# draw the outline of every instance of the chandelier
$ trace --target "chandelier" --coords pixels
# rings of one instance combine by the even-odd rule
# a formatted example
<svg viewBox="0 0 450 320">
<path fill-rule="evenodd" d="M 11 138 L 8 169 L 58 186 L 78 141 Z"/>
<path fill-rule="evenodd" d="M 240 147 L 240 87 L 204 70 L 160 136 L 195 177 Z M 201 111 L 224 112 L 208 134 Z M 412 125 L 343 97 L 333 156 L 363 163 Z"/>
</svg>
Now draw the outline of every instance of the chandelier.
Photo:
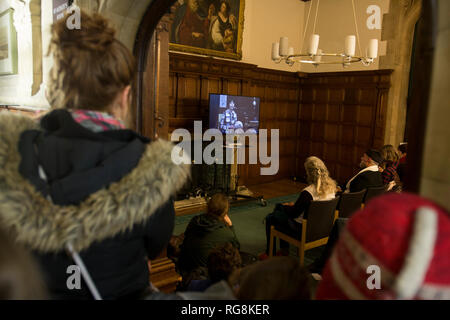
<svg viewBox="0 0 450 320">
<path fill-rule="evenodd" d="M 341 64 L 346 67 L 353 63 L 361 62 L 365 66 L 372 64 L 377 57 L 378 51 L 378 39 L 370 39 L 368 48 L 367 48 L 365 57 L 361 55 L 361 48 L 358 27 L 356 17 L 354 0 L 352 0 L 353 13 L 356 35 L 348 35 L 345 39 L 344 53 L 326 53 L 319 48 L 319 43 L 320 35 L 315 33 L 316 28 L 317 18 L 320 0 L 317 0 L 316 11 L 313 30 L 313 34 L 311 35 L 308 48 L 306 53 L 301 53 L 303 50 L 303 44 L 299 55 L 294 53 L 294 48 L 289 47 L 288 37 L 281 37 L 280 41 L 272 44 L 272 59 L 275 63 L 279 63 L 284 60 L 289 66 L 293 66 L 296 62 L 310 64 L 317 66 L 321 64 Z M 312 4 L 311 4 L 308 13 L 303 39 L 303 43 L 305 43 L 306 32 L 308 28 Z M 356 43 L 358 43 L 359 51 L 359 55 L 355 55 L 356 47 Z M 327 59 L 321 59 L 325 57 Z"/>
</svg>

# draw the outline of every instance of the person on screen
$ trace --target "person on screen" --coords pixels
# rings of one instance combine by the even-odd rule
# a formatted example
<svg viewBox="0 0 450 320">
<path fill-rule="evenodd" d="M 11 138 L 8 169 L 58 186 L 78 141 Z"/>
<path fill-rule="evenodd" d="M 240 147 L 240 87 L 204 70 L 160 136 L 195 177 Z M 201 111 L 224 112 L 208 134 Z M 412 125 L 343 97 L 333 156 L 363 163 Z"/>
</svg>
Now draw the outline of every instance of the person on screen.
<svg viewBox="0 0 450 320">
<path fill-rule="evenodd" d="M 228 108 L 226 109 L 222 115 L 220 122 L 220 128 L 222 132 L 229 133 L 233 133 L 235 128 L 235 124 L 237 120 L 237 115 L 235 111 L 235 104 L 233 100 L 231 100 L 231 101 Z"/>
</svg>

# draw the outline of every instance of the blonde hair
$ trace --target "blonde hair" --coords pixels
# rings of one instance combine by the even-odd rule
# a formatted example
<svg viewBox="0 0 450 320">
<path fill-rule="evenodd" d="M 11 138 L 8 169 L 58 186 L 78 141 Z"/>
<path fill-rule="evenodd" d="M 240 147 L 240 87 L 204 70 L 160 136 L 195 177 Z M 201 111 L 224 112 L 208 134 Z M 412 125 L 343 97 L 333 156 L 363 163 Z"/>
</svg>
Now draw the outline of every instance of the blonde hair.
<svg viewBox="0 0 450 320">
<path fill-rule="evenodd" d="M 97 14 L 90 15 L 81 10 L 81 29 L 69 30 L 66 25 L 66 20 L 71 17 L 69 15 L 52 25 L 51 31 L 52 35 L 49 53 L 54 57 L 54 65 L 50 73 L 48 89 L 48 100 L 53 109 L 63 108 L 68 109 L 86 109 L 106 112 L 120 91 L 132 84 L 135 74 L 135 59 L 129 50 L 119 41 L 115 39 L 115 30 L 108 25 L 108 20 Z"/>
<path fill-rule="evenodd" d="M 335 181 L 331 178 L 330 178 L 328 170 L 323 161 L 315 156 L 310 156 L 312 157 L 307 158 L 304 164 L 305 169 L 307 174 L 307 182 L 315 186 L 319 198 L 325 198 L 328 194 L 335 193 L 337 189 L 336 187 L 337 185 Z"/>
<path fill-rule="evenodd" d="M 393 145 L 386 145 L 381 148 L 381 152 L 380 152 L 382 157 L 385 162 L 395 162 L 399 160 L 399 157 L 397 152 Z"/>
</svg>

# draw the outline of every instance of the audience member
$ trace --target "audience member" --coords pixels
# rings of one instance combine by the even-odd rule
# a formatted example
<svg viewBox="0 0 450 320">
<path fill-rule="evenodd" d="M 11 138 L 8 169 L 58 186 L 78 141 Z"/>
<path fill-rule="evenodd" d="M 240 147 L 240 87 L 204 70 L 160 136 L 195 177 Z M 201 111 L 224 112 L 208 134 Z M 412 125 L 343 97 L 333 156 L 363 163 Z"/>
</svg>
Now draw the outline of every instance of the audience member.
<svg viewBox="0 0 450 320">
<path fill-rule="evenodd" d="M 427 300 L 450 299 L 450 229 L 450 213 L 432 202 L 416 195 L 405 193 L 388 193 L 369 202 L 364 209 L 354 214 L 341 235 L 323 274 L 323 278 L 317 290 L 317 299 L 382 299 L 423 299 Z"/>
<path fill-rule="evenodd" d="M 311 294 L 312 278 L 306 269 L 301 266 L 298 260 L 291 257 L 274 257 L 264 261 L 260 261 L 244 268 L 232 275 L 230 279 L 230 284 L 234 290 L 238 300 L 311 300 Z"/>
<path fill-rule="evenodd" d="M 192 218 L 188 225 L 184 234 L 184 240 L 180 249 L 181 249 L 178 266 L 184 278 L 196 279 L 188 275 L 191 273 L 203 275 L 203 279 L 207 277 L 207 273 L 206 269 L 209 254 L 216 246 L 230 242 L 235 248 L 240 249 L 240 244 L 236 236 L 232 222 L 228 215 L 229 207 L 229 201 L 226 195 L 219 193 L 212 196 L 207 205 L 207 213 L 196 216 Z"/>
<path fill-rule="evenodd" d="M 0 113 L 0 179 L 2 186 L 0 194 L 0 208 L 2 224 L 15 232 L 17 240 L 31 249 L 41 266 L 52 298 L 73 299 L 88 299 L 92 296 L 83 280 L 79 291 L 67 288 L 68 267 L 75 264 L 66 251 L 69 245 L 79 252 L 102 298 L 109 299 L 139 296 L 149 285 L 147 259 L 154 259 L 167 244 L 173 231 L 175 214 L 171 197 L 185 182 L 189 175 L 189 166 L 176 166 L 171 159 L 173 144 L 165 141 L 151 142 L 146 138 L 124 127 L 128 116 L 131 83 L 135 78 L 135 63 L 131 52 L 115 38 L 115 32 L 103 17 L 81 12 L 82 28 L 70 30 L 66 25 L 68 16 L 53 25 L 50 49 L 54 62 L 49 81 L 48 96 L 52 109 L 38 122 L 26 117 L 4 113 Z"/>
<path fill-rule="evenodd" d="M 350 179 L 345 186 L 344 192 L 348 193 L 351 192 L 358 192 L 371 187 L 379 187 L 383 186 L 383 182 L 381 174 L 379 167 L 383 161 L 383 159 L 379 151 L 372 149 L 365 152 L 361 158 L 360 166 L 362 170 L 358 172 L 355 176 Z"/>
<path fill-rule="evenodd" d="M 406 167 L 407 155 L 407 143 L 401 143 L 398 147 L 399 160 L 399 164 L 397 170 L 397 172 L 401 181 L 403 182 L 404 180 Z"/>
<path fill-rule="evenodd" d="M 359 172 L 357 176 L 353 177 L 353 181 L 349 181 L 348 186 L 350 182 L 350 189 L 345 190 L 348 192 L 353 188 L 352 192 L 357 192 L 370 187 L 383 186 L 380 182 L 380 168 L 378 164 L 383 162 L 381 156 L 374 150 L 368 150 L 361 159 L 360 167 L 371 168 L 365 171 L 364 169 Z M 338 218 L 333 226 L 327 243 L 320 256 L 307 268 L 313 273 L 321 274 L 325 265 L 329 258 L 342 230 L 345 228 L 348 218 Z M 372 158 L 377 159 L 374 162 Z M 370 157 L 367 155 L 370 154 Z"/>
<path fill-rule="evenodd" d="M 149 292 L 144 296 L 143 300 L 236 300 L 235 294 L 227 281 L 222 280 L 210 286 L 204 291 L 178 291 L 174 293 L 167 294 L 160 291 L 153 287 L 153 290 Z"/>
<path fill-rule="evenodd" d="M 401 164 L 406 163 L 407 155 L 407 148 L 408 144 L 406 143 L 401 143 L 398 147 L 399 163 Z"/>
<path fill-rule="evenodd" d="M 237 270 L 229 277 L 227 281 L 222 280 L 210 286 L 206 291 L 202 292 L 189 291 L 185 292 L 178 292 L 171 294 L 166 294 L 156 291 L 152 292 L 145 298 L 149 300 L 236 300 L 236 298 L 240 300 L 311 300 L 312 290 L 312 278 L 305 268 L 301 267 L 298 260 L 290 257 L 275 257 L 264 261 L 260 261 L 246 267 Z"/>
<path fill-rule="evenodd" d="M 207 263 L 208 271 L 208 279 L 202 280 L 192 280 L 188 286 L 187 291 L 203 291 L 213 284 L 223 280 L 227 281 L 229 277 L 233 272 L 241 267 L 242 262 L 239 250 L 233 246 L 229 241 L 223 245 L 218 246 L 210 252 Z"/>
<path fill-rule="evenodd" d="M 400 182 L 398 177 L 397 170 L 396 172 L 399 162 L 399 158 L 397 153 L 395 149 L 392 145 L 386 145 L 381 148 L 381 155 L 383 159 L 381 166 L 383 170 L 382 173 L 383 184 L 387 186 L 387 190 L 391 190 L 394 186 L 398 186 Z"/>
<path fill-rule="evenodd" d="M 2 229 L 0 229 L 0 300 L 39 300 L 47 298 L 46 289 L 38 266 L 27 251 L 20 245 L 14 243 L 9 235 Z"/>
<path fill-rule="evenodd" d="M 329 175 L 328 170 L 322 160 L 313 156 L 306 159 L 304 165 L 307 176 L 307 181 L 309 185 L 303 189 L 295 203 L 290 203 L 278 204 L 273 212 L 267 216 L 265 220 L 266 224 L 266 252 L 260 254 L 258 259 L 263 260 L 268 258 L 270 241 L 270 231 L 272 225 L 278 230 L 290 234 L 295 237 L 299 237 L 302 229 L 301 224 L 303 218 L 308 218 L 304 215 L 311 201 L 334 199 L 337 190 L 336 183 Z M 288 255 L 289 244 L 280 239 L 280 245 L 281 249 L 276 255 Z M 275 254 L 276 248 L 275 242 L 273 249 Z"/>
</svg>

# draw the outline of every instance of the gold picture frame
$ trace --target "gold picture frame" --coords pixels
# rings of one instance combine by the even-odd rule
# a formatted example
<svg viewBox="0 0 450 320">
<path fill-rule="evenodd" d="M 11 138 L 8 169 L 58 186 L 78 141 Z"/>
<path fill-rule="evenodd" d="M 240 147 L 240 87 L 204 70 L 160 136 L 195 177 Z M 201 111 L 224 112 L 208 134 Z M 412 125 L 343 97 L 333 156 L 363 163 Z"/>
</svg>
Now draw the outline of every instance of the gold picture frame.
<svg viewBox="0 0 450 320">
<path fill-rule="evenodd" d="M 242 48 L 244 21 L 245 0 L 228 0 L 224 1 L 214 0 L 178 0 L 175 6 L 174 19 L 170 33 L 170 37 L 169 50 L 176 51 L 240 60 L 242 59 Z"/>
<path fill-rule="evenodd" d="M 17 34 L 13 22 L 13 17 L 14 9 L 10 8 L 0 13 L 0 75 L 9 75 L 18 73 L 18 59 L 17 38 Z"/>
</svg>

